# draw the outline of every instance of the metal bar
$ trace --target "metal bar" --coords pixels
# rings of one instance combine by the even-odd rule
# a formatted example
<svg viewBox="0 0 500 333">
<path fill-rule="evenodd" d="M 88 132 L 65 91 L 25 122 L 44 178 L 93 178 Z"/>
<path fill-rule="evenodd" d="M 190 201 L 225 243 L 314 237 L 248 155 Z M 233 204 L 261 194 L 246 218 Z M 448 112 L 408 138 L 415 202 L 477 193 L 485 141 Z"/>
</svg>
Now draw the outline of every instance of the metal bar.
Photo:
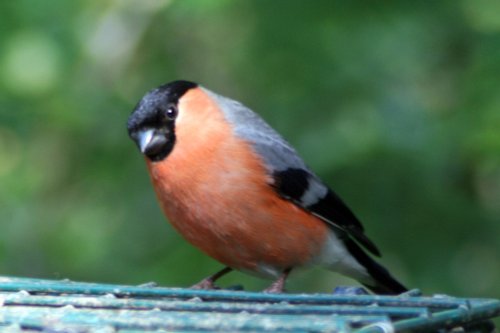
<svg viewBox="0 0 500 333">
<path fill-rule="evenodd" d="M 60 307 L 69 305 L 80 308 L 101 308 L 115 309 L 148 310 L 178 311 L 236 313 L 244 311 L 250 313 L 275 314 L 305 314 L 328 315 L 334 314 L 345 315 L 385 315 L 395 318 L 406 318 L 418 316 L 429 316 L 427 308 L 411 307 L 374 307 L 346 305 L 306 305 L 276 304 L 256 304 L 229 302 L 203 302 L 198 299 L 194 299 L 190 301 L 180 301 L 119 298 L 103 296 L 98 297 L 82 296 L 35 296 L 24 293 L 16 293 L 12 294 L 0 293 L 0 304 L 7 306 L 35 306 Z"/>
<path fill-rule="evenodd" d="M 455 310 L 448 310 L 437 313 L 430 317 L 424 318 L 416 318 L 403 320 L 395 323 L 395 327 L 399 330 L 403 331 L 424 332 L 434 328 L 449 328 L 486 320 L 500 315 L 500 301 L 491 301 L 471 307 L 460 307 Z"/>
<path fill-rule="evenodd" d="M 490 300 L 474 306 L 462 306 L 453 310 L 447 310 L 435 313 L 429 316 L 418 317 L 409 319 L 405 319 L 394 322 L 394 329 L 398 332 L 427 332 L 442 329 L 447 329 L 479 322 L 496 317 L 500 315 L 500 301 L 496 300 Z M 374 324 L 363 328 L 355 332 L 358 333 L 385 333 L 384 327 Z"/>
<path fill-rule="evenodd" d="M 357 318 L 349 318 L 335 315 L 321 316 L 269 315 L 242 313 L 223 314 L 205 313 L 167 312 L 154 310 L 148 311 L 113 310 L 86 310 L 69 307 L 54 309 L 26 307 L 0 309 L 0 318 L 3 323 L 17 323 L 23 327 L 31 329 L 45 329 L 49 327 L 54 330 L 63 327 L 67 328 L 104 327 L 109 326 L 115 329 L 140 329 L 146 331 L 163 329 L 168 330 L 199 330 L 222 331 L 271 331 L 276 330 L 283 331 L 338 332 L 345 330 L 347 321 L 357 322 L 360 326 L 374 322 L 390 322 L 388 318 L 383 316 L 364 316 Z"/>
<path fill-rule="evenodd" d="M 24 291 L 31 293 L 57 294 L 61 293 L 70 294 L 101 295 L 111 294 L 117 297 L 153 297 L 183 299 L 199 298 L 205 301 L 265 302 L 272 303 L 286 302 L 292 304 L 298 303 L 305 304 L 339 304 L 395 306 L 423 307 L 453 309 L 466 304 L 466 300 L 449 297 L 438 298 L 434 297 L 405 297 L 366 295 L 349 296 L 322 294 L 270 294 L 255 292 L 219 290 L 215 291 L 158 287 L 140 287 L 106 284 L 81 283 L 64 281 L 32 280 L 1 278 L 0 283 L 0 291 L 7 291 L 11 292 Z"/>
</svg>

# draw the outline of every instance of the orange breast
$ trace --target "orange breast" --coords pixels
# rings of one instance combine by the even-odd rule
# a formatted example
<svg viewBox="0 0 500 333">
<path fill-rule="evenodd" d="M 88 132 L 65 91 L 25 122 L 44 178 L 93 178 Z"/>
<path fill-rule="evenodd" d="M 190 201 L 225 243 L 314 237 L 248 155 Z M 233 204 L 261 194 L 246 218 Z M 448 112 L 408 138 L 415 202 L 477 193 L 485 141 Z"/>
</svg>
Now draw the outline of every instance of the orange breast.
<svg viewBox="0 0 500 333">
<path fill-rule="evenodd" d="M 262 162 L 248 143 L 234 136 L 216 104 L 199 88 L 188 92 L 181 100 L 179 106 L 179 116 L 176 126 L 176 143 L 171 154 L 161 162 L 148 162 L 151 177 L 162 208 L 172 225 L 191 243 L 209 255 L 232 268 L 258 272 L 263 265 L 280 270 L 305 264 L 320 251 L 327 232 L 326 224 L 288 201 L 279 197 L 270 185 L 271 181 Z"/>
</svg>

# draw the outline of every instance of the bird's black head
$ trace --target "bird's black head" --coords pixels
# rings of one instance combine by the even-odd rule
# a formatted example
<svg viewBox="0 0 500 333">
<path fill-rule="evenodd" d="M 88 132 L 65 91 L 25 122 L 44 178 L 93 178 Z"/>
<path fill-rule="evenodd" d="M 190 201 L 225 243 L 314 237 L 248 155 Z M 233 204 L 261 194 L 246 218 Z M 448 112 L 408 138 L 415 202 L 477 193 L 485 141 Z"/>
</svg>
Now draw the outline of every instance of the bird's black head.
<svg viewBox="0 0 500 333">
<path fill-rule="evenodd" d="M 172 151 L 175 141 L 175 122 L 178 112 L 178 103 L 180 98 L 189 90 L 198 86 L 195 83 L 186 81 L 174 81 L 163 85 L 147 93 L 137 105 L 128 119 L 127 127 L 129 135 L 135 142 L 142 153 L 152 161 L 161 161 Z"/>
</svg>

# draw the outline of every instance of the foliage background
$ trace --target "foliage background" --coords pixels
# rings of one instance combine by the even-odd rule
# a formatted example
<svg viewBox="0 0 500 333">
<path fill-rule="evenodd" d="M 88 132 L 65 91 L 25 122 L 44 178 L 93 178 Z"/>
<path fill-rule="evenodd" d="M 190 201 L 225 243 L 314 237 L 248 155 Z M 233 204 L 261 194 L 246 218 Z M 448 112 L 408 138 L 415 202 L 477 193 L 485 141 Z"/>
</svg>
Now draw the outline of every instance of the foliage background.
<svg viewBox="0 0 500 333">
<path fill-rule="evenodd" d="M 279 0 L 269 1 L 189 0 L 43 1 L 1 1 L 0 40 L 0 208 L 2 219 L 0 238 L 0 274 L 134 284 L 152 281 L 171 286 L 188 286 L 222 266 L 185 243 L 165 221 L 156 203 L 142 159 L 125 132 L 125 120 L 143 93 L 159 84 L 181 78 L 197 81 L 215 91 L 242 101 L 257 111 L 298 149 L 309 165 L 342 196 L 364 222 L 369 235 L 384 252 L 383 262 L 408 286 L 421 288 L 425 293 L 446 293 L 461 296 L 500 296 L 500 2 L 494 0 L 428 1 L 396 1 L 366 5 L 356 1 L 315 1 Z M 333 273 L 315 270 L 296 273 L 289 286 L 292 291 L 330 291 L 337 283 L 354 283 Z M 268 282 L 236 273 L 222 280 L 221 285 L 240 283 L 253 290 L 265 287 Z"/>
</svg>

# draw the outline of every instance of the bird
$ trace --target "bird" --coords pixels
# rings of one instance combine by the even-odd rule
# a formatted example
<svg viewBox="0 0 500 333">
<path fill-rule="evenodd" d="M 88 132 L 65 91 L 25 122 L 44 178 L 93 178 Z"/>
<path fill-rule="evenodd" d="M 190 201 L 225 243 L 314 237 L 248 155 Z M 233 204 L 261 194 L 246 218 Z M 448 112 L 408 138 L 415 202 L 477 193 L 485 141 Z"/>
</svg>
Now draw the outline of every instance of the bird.
<svg viewBox="0 0 500 333">
<path fill-rule="evenodd" d="M 320 266 L 354 279 L 376 294 L 400 294 L 408 290 L 372 257 L 380 255 L 380 251 L 366 235 L 362 224 L 341 198 L 310 169 L 292 146 L 259 115 L 241 103 L 213 92 L 195 82 L 178 80 L 160 86 L 147 92 L 137 104 L 127 120 L 128 134 L 144 156 L 149 174 L 161 208 L 170 223 L 187 241 L 224 265 L 223 269 L 194 285 L 198 289 L 217 289 L 216 281 L 234 269 L 274 281 L 263 291 L 271 293 L 284 293 L 286 280 L 292 270 L 303 267 Z"/>
</svg>

